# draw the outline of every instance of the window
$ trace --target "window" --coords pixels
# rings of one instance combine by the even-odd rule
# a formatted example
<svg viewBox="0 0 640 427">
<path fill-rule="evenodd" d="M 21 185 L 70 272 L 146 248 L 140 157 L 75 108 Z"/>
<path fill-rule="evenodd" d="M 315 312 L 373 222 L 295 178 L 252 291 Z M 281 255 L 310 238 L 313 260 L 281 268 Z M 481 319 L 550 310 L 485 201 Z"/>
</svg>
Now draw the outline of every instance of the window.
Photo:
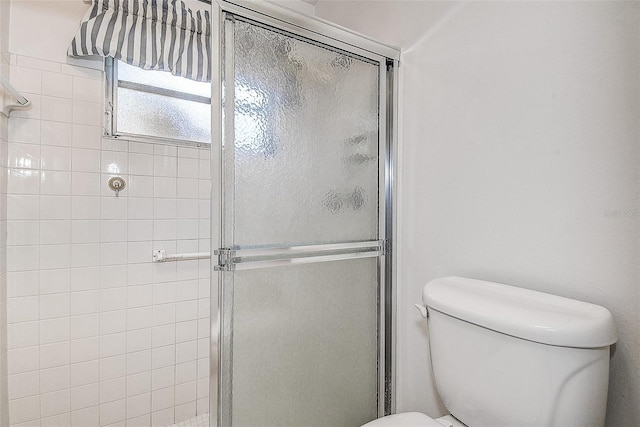
<svg viewBox="0 0 640 427">
<path fill-rule="evenodd" d="M 211 133 L 211 84 L 183 78 L 164 71 L 152 71 L 129 65 L 120 61 L 108 58 L 106 63 L 107 77 L 107 107 L 106 134 L 114 136 L 150 138 L 183 142 L 210 143 Z"/>
</svg>

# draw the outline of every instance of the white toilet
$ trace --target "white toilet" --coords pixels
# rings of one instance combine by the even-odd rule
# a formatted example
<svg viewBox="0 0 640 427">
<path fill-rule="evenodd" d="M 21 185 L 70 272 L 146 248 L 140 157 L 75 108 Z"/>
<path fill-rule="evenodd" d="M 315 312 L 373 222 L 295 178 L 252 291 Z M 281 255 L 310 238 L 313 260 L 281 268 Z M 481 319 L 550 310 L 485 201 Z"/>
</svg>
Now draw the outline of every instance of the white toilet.
<svg viewBox="0 0 640 427">
<path fill-rule="evenodd" d="M 617 339 L 617 332 L 610 312 L 601 306 L 506 285 L 458 277 L 448 277 L 431 281 L 424 287 L 422 313 L 428 319 L 431 360 L 435 383 L 444 404 L 451 414 L 436 420 L 417 412 L 390 415 L 367 423 L 365 427 L 604 427 L 608 384 L 610 347 Z"/>
</svg>

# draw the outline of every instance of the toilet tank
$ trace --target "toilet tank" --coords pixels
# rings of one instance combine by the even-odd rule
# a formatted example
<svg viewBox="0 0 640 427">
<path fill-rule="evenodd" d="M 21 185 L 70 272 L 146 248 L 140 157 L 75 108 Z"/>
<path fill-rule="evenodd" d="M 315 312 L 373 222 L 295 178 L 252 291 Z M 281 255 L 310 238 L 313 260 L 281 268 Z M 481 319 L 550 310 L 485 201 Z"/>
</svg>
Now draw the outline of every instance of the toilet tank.
<svg viewBox="0 0 640 427">
<path fill-rule="evenodd" d="M 611 313 L 603 307 L 566 298 L 496 283 L 456 277 L 432 280 L 424 287 L 423 301 L 428 311 L 431 359 L 436 386 L 445 405 L 452 415 L 470 427 L 604 427 L 608 383 L 610 346 L 618 339 Z"/>
</svg>

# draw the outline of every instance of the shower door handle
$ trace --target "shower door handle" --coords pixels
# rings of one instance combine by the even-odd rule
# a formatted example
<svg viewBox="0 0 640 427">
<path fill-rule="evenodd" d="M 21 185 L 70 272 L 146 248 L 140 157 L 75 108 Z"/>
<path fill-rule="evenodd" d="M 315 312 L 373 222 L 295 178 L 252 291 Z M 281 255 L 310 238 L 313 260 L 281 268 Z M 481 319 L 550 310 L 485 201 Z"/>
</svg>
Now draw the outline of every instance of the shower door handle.
<svg viewBox="0 0 640 427">
<path fill-rule="evenodd" d="M 333 261 L 362 258 L 377 257 L 385 255 L 385 240 L 375 240 L 371 241 L 316 245 L 307 245 L 283 247 L 242 249 L 220 248 L 213 252 L 218 258 L 218 263 L 214 267 L 214 271 L 234 271 L 290 265 Z"/>
</svg>

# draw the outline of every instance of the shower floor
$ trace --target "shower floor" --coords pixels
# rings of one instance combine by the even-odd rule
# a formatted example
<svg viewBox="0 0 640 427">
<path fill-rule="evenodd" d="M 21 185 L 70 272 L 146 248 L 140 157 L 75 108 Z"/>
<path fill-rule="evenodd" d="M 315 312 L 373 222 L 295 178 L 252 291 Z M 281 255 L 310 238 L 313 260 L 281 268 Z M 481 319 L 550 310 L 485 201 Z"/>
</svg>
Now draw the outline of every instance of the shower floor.
<svg viewBox="0 0 640 427">
<path fill-rule="evenodd" d="M 193 418 L 174 424 L 169 427 L 209 427 L 209 414 L 205 413 Z"/>
</svg>

